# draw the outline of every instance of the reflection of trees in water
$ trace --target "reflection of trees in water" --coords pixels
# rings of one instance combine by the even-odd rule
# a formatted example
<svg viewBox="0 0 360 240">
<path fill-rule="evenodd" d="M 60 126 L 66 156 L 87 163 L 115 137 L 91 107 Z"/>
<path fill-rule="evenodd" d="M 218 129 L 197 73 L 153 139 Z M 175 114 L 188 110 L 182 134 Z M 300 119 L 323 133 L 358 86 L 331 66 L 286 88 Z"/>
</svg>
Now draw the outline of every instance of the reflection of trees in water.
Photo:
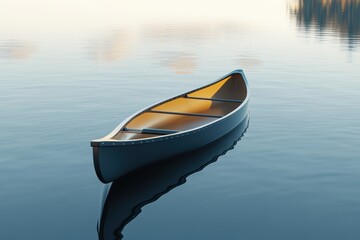
<svg viewBox="0 0 360 240">
<path fill-rule="evenodd" d="M 240 56 L 239 61 L 241 68 L 254 68 L 260 66 L 262 63 L 262 61 L 258 58 L 250 56 L 242 55 L 244 56 Z"/>
<path fill-rule="evenodd" d="M 152 42 L 161 49 L 164 49 L 164 46 L 168 46 L 171 51 L 157 51 L 154 57 L 164 66 L 172 70 L 176 74 L 193 74 L 198 67 L 198 61 L 197 50 L 199 46 L 213 44 L 212 42 L 227 38 L 232 39 L 245 32 L 250 30 L 249 26 L 230 22 L 220 22 L 216 23 L 210 22 L 199 23 L 180 24 L 148 24 L 145 28 L 142 36 L 150 42 Z"/>
<path fill-rule="evenodd" d="M 246 25 L 241 24 L 237 23 L 227 22 L 210 23 L 205 22 L 205 23 L 178 24 L 164 24 L 146 25 L 146 28 L 144 30 L 144 37 L 155 40 L 158 42 L 188 42 L 186 41 L 193 42 L 195 41 L 200 42 L 205 42 L 211 40 L 221 39 L 225 36 L 230 37 L 234 37 L 239 34 L 243 34 L 245 32 L 250 30 L 251 28 Z"/>
<path fill-rule="evenodd" d="M 9 59 L 17 59 L 15 60 L 21 59 L 25 59 L 29 58 L 34 51 L 34 49 L 35 49 L 33 44 L 29 42 L 17 40 L 11 40 L 4 42 L 0 42 L 0 58 Z"/>
<path fill-rule="evenodd" d="M 94 42 L 90 46 L 90 56 L 95 59 L 106 62 L 112 62 L 122 60 L 126 58 L 131 50 L 133 46 L 135 40 L 132 34 L 129 32 L 118 30 L 116 30 L 106 34 L 105 36 Z"/>
<path fill-rule="evenodd" d="M 291 8 L 291 14 L 296 17 L 298 24 L 308 29 L 315 26 L 319 31 L 330 30 L 340 34 L 340 36 L 349 40 L 349 44 L 353 45 L 359 42 L 360 38 L 360 0 L 298 0 L 297 4 Z"/>
<path fill-rule="evenodd" d="M 196 58 L 190 55 L 184 54 L 177 54 L 179 55 L 173 57 L 165 62 L 165 65 L 172 69 L 173 69 L 176 74 L 192 74 L 196 68 L 197 66 L 196 62 Z"/>
</svg>

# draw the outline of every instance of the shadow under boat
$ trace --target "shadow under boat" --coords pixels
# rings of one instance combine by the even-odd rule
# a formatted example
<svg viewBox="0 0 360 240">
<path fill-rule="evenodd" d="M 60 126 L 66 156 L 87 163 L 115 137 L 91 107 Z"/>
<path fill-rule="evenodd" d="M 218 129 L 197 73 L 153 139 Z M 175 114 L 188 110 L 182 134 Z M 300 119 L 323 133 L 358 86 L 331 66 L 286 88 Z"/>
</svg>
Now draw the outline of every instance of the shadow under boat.
<svg viewBox="0 0 360 240">
<path fill-rule="evenodd" d="M 188 176 L 196 172 L 200 171 L 208 165 L 216 161 L 222 155 L 226 154 L 226 152 L 232 149 L 245 133 L 249 124 L 249 115 L 247 115 L 241 123 L 231 131 L 219 139 L 199 149 L 186 154 L 181 155 L 170 160 L 165 160 L 142 169 L 133 172 L 124 176 L 112 183 L 104 186 L 100 218 L 98 222 L 98 235 L 100 240 L 119 239 L 123 238 L 122 232 L 125 226 L 135 218 L 140 213 L 143 206 L 155 201 L 171 190 L 185 183 Z"/>
</svg>

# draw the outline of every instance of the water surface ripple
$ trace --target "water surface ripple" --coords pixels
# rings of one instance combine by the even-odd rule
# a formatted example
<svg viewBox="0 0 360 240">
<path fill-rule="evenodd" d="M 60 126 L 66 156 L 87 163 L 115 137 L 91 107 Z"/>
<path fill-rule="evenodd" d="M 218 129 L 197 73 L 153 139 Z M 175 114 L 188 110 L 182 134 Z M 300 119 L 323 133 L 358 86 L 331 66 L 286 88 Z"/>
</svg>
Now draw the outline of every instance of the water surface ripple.
<svg viewBox="0 0 360 240">
<path fill-rule="evenodd" d="M 97 180 L 93 167 L 90 140 L 98 138 L 109 132 L 126 117 L 138 110 L 159 101 L 209 83 L 235 69 L 243 68 L 250 84 L 251 94 L 249 105 L 252 124 L 238 146 L 204 169 L 187 177 L 187 183 L 175 188 L 141 209 L 142 213 L 128 223 L 121 233 L 125 239 L 302 239 L 341 239 L 358 240 L 360 236 L 358 225 L 360 214 L 360 124 L 360 104 L 359 0 L 294 0 L 247 0 L 212 2 L 183 0 L 168 2 L 157 0 L 149 2 L 93 1 L 63 1 L 59 2 L 6 0 L 0 10 L 0 170 L 0 239 L 98 239 L 96 225 L 99 215 L 103 185 Z"/>
</svg>

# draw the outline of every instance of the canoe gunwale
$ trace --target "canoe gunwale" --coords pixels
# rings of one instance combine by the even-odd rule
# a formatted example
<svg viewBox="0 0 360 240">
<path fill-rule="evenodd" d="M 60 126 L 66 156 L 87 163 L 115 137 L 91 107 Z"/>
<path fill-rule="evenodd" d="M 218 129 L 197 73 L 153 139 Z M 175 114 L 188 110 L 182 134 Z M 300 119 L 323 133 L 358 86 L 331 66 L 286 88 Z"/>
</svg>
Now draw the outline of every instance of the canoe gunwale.
<svg viewBox="0 0 360 240">
<path fill-rule="evenodd" d="M 128 117 L 117 126 L 114 130 L 104 137 L 99 139 L 93 140 L 91 142 L 91 147 L 116 147 L 129 145 L 150 143 L 172 139 L 206 130 L 210 126 L 212 126 L 221 122 L 238 111 L 245 106 L 246 106 L 250 95 L 250 91 L 248 85 L 248 83 L 243 70 L 239 69 L 231 72 L 222 77 L 215 81 L 209 84 L 181 94 L 154 104 L 140 110 L 132 115 Z M 121 140 L 111 139 L 126 126 L 126 124 L 136 117 L 160 105 L 165 103 L 182 97 L 186 98 L 188 94 L 190 94 L 194 92 L 210 86 L 225 79 L 226 78 L 235 74 L 240 74 L 245 83 L 246 89 L 246 97 L 241 102 L 239 106 L 229 113 L 213 121 L 198 127 L 193 128 L 186 130 L 181 131 L 174 133 L 147 138 L 141 139 Z"/>
</svg>

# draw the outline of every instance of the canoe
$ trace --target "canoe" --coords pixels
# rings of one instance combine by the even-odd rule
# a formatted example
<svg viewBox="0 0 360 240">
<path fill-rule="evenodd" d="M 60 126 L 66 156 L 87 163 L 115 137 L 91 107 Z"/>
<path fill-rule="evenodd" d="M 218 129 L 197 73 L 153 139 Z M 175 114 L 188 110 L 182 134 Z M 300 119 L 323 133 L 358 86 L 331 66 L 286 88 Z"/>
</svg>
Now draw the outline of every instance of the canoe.
<svg viewBox="0 0 360 240">
<path fill-rule="evenodd" d="M 123 229 L 135 218 L 140 214 L 144 206 L 153 202 L 169 192 L 173 189 L 186 183 L 189 176 L 204 169 L 204 168 L 218 160 L 223 155 L 234 148 L 244 135 L 249 124 L 249 118 L 247 115 L 242 122 L 227 134 L 213 142 L 207 145 L 195 150 L 149 166 L 132 172 L 120 178 L 109 184 L 104 185 L 101 200 L 101 210 L 97 225 L 98 237 L 101 240 L 116 239 L 123 239 Z"/>
<path fill-rule="evenodd" d="M 173 156 L 196 149 L 212 142 L 234 129 L 247 115 L 249 92 L 247 80 L 242 70 L 236 70 L 210 84 L 179 95 L 146 108 L 134 114 L 123 121 L 109 134 L 103 138 L 91 141 L 95 171 L 100 181 L 106 183 L 111 182 L 134 170 Z"/>
</svg>

